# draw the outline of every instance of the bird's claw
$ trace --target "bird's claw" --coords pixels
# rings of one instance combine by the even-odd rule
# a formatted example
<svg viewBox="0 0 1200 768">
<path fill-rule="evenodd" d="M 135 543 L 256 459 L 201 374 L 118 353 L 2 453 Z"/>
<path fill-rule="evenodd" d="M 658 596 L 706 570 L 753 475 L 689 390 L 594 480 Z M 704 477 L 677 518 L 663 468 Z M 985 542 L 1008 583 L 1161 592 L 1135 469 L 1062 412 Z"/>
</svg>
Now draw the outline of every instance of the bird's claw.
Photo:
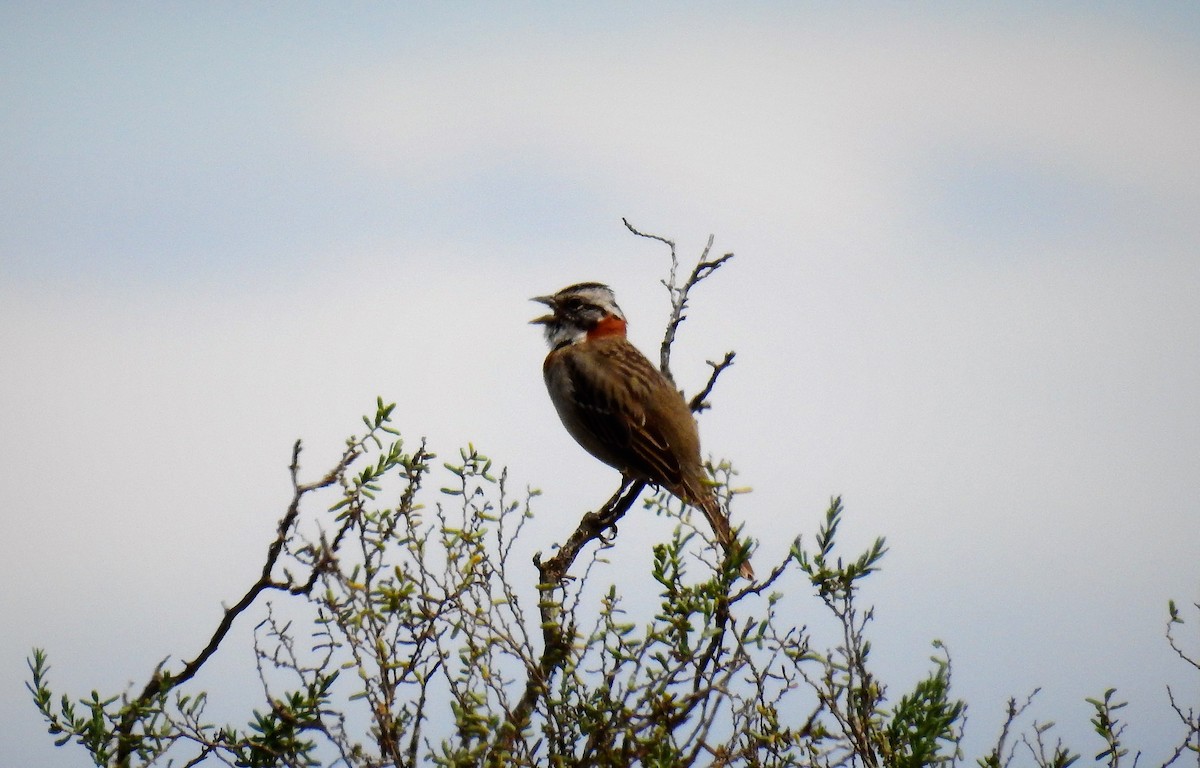
<svg viewBox="0 0 1200 768">
<path fill-rule="evenodd" d="M 603 544 L 607 546 L 612 544 L 616 537 L 618 532 L 617 526 L 615 522 L 605 522 L 601 521 L 601 526 L 598 532 L 598 537 Z"/>
</svg>

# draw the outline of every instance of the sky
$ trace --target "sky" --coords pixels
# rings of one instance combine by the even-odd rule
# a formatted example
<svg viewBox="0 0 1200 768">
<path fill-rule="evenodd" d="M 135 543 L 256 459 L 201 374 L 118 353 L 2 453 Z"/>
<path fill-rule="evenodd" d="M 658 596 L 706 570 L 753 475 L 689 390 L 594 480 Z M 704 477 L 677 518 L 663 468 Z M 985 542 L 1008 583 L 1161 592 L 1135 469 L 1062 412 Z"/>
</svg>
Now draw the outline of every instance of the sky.
<svg viewBox="0 0 1200 768">
<path fill-rule="evenodd" d="M 616 475 L 574 445 L 558 423 L 539 376 L 544 347 L 528 298 L 586 279 L 610 283 L 631 323 L 631 339 L 654 356 L 667 313 L 665 248 L 630 234 L 621 222 L 674 239 L 685 262 L 709 239 L 735 257 L 696 292 L 673 357 L 678 383 L 692 392 L 706 379 L 706 360 L 737 350 L 699 424 L 706 453 L 733 461 L 753 491 L 733 512 L 760 545 L 755 562 L 779 561 L 798 532 L 810 542 L 831 496 L 844 496 L 848 553 L 885 534 L 892 549 L 863 596 L 877 604 L 873 654 L 897 693 L 923 673 L 935 638 L 951 649 L 955 692 L 969 701 L 968 758 L 996 739 L 1006 699 L 1042 687 L 1030 716 L 1050 721 L 1087 762 L 1099 749 L 1084 700 L 1114 686 L 1130 702 L 1128 744 L 1160 763 L 1177 733 L 1164 686 L 1200 708 L 1200 686 L 1163 640 L 1167 601 L 1200 602 L 1196 531 L 1200 465 L 1200 11 L 1193 3 L 821 4 L 116 4 L 0 4 L 0 519 L 8 546 L 0 567 L 0 765 L 85 766 L 83 751 L 54 748 L 23 687 L 31 647 L 48 649 L 55 687 L 80 696 L 142 683 L 160 658 L 190 655 L 252 581 L 291 491 L 286 470 L 293 440 L 304 440 L 303 468 L 318 476 L 379 397 L 398 402 L 397 426 L 448 458 L 472 441 L 524 485 L 540 487 L 535 545 L 549 547 L 615 488 Z M 648 516 L 624 524 L 610 581 L 646 571 L 651 543 L 669 536 L 670 523 Z M 1195 610 L 1181 637 L 1200 646 Z"/>
</svg>

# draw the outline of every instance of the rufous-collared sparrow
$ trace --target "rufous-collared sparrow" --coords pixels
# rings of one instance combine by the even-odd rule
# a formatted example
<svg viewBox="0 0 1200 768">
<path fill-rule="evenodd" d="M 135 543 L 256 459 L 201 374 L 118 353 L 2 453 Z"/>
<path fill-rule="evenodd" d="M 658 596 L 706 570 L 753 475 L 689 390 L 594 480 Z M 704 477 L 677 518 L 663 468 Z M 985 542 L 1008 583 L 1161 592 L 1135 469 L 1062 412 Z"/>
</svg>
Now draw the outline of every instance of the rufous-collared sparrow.
<svg viewBox="0 0 1200 768">
<path fill-rule="evenodd" d="M 605 463 L 619 470 L 626 480 L 642 480 L 665 489 L 704 513 L 719 543 L 728 554 L 736 543 L 728 518 L 704 476 L 697 425 L 682 395 L 670 382 L 626 337 L 627 322 L 609 286 L 589 281 L 570 286 L 550 296 L 533 298 L 551 308 L 551 313 L 530 322 L 543 325 L 550 350 L 544 362 L 544 377 L 551 399 L 565 428 L 584 449 Z M 741 576 L 752 580 L 754 573 L 748 560 L 741 564 Z"/>
</svg>

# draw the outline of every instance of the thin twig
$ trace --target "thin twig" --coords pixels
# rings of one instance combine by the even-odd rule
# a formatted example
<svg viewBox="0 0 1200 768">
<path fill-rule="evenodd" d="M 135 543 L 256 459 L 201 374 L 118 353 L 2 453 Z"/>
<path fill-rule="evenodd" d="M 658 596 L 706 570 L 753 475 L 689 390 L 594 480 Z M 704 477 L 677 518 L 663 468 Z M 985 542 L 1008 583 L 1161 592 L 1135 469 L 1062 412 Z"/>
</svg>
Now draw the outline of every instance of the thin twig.
<svg viewBox="0 0 1200 768">
<path fill-rule="evenodd" d="M 1009 746 L 1007 758 L 1005 755 L 1005 750 L 1010 734 L 1011 729 L 1016 721 L 1032 704 L 1035 697 L 1040 692 L 1040 688 L 1035 688 L 1027 697 L 1022 705 L 1017 706 L 1016 697 L 1010 697 L 1007 703 L 1005 719 L 996 745 L 990 755 L 996 760 L 995 764 L 1001 768 L 1007 768 L 1015 757 L 1016 745 Z"/>
<path fill-rule="evenodd" d="M 670 367 L 670 357 L 679 325 L 686 319 L 685 311 L 691 289 L 714 272 L 723 264 L 733 257 L 734 253 L 727 253 L 714 260 L 708 259 L 716 236 L 710 234 L 707 242 L 696 265 L 681 287 L 677 283 L 677 273 L 678 261 L 675 242 L 656 234 L 642 232 L 623 218 L 622 221 L 630 232 L 638 236 L 666 244 L 670 248 L 671 266 L 668 278 L 661 282 L 667 289 L 670 296 L 672 308 L 660 348 L 660 370 L 670 381 L 675 382 Z"/>
<path fill-rule="evenodd" d="M 705 361 L 712 369 L 709 379 L 703 388 L 689 401 L 689 408 L 694 413 L 699 413 L 711 407 L 705 400 L 711 393 L 717 379 L 724 370 L 732 365 L 735 357 L 735 352 L 729 350 L 724 356 L 721 362 Z"/>
</svg>

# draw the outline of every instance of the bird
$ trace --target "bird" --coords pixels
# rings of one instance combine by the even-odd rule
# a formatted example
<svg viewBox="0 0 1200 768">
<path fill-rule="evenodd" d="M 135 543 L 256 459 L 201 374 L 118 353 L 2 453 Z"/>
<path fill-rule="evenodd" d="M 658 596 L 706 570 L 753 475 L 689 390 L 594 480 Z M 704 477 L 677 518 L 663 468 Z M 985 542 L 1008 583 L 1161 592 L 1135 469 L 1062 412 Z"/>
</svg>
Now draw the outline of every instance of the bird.
<svg viewBox="0 0 1200 768">
<path fill-rule="evenodd" d="M 582 282 L 562 289 L 554 294 L 530 299 L 548 306 L 551 312 L 529 322 L 543 326 L 549 349 L 542 368 L 549 396 L 567 432 L 592 456 L 620 471 L 625 481 L 640 480 L 665 489 L 703 513 L 726 554 L 733 552 L 736 542 L 729 519 L 704 475 L 697 424 L 680 391 L 627 339 L 627 321 L 610 287 L 599 282 Z M 747 580 L 755 577 L 748 559 L 741 564 L 740 573 Z"/>
</svg>

